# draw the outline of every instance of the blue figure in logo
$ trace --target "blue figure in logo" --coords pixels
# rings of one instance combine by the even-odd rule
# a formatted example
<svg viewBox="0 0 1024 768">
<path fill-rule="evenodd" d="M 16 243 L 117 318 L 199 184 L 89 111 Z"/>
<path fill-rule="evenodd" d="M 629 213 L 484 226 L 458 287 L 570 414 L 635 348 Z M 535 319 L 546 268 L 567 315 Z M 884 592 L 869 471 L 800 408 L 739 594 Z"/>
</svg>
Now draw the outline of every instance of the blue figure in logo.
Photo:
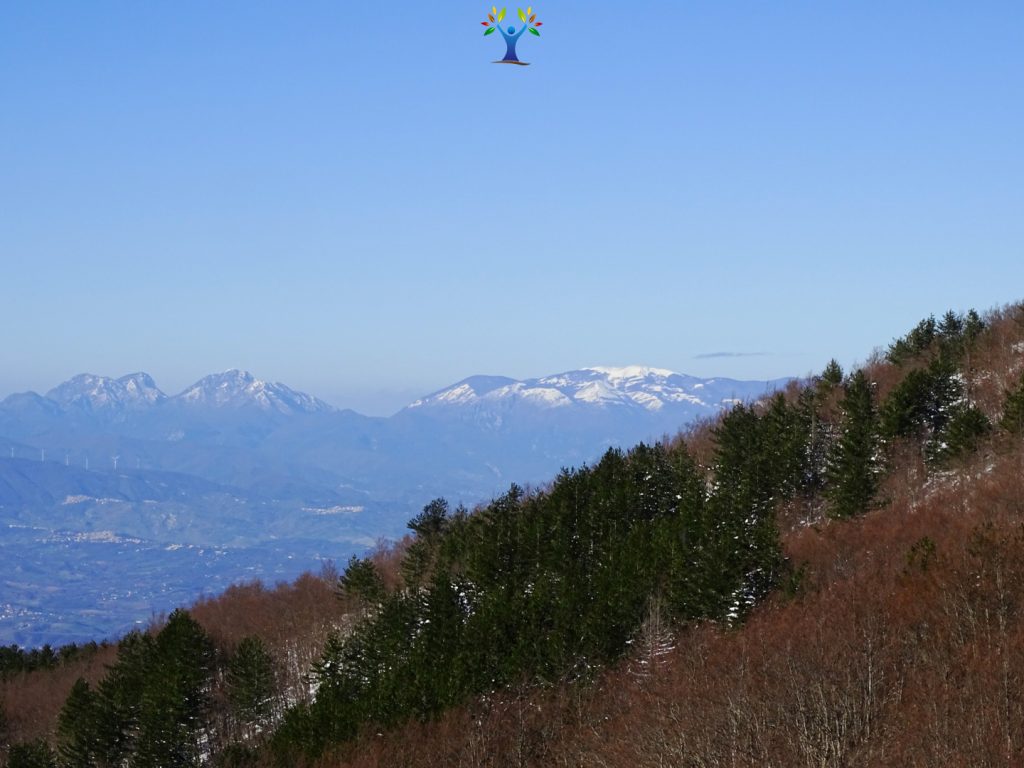
<svg viewBox="0 0 1024 768">
<path fill-rule="evenodd" d="M 496 30 L 500 32 L 504 39 L 507 47 L 505 57 L 501 60 L 493 63 L 521 65 L 526 67 L 527 63 L 519 60 L 516 50 L 517 41 L 528 31 L 535 36 L 540 37 L 539 27 L 544 24 L 536 20 L 536 15 L 532 11 L 532 6 L 525 10 L 518 9 L 519 18 L 523 22 L 523 26 L 517 33 L 513 24 L 504 29 L 501 25 L 506 13 L 506 8 L 499 11 L 495 6 L 488 16 L 488 21 L 480 22 L 487 28 L 484 33 L 485 36 L 493 34 Z"/>
<path fill-rule="evenodd" d="M 516 52 L 516 44 L 519 39 L 526 31 L 529 26 L 526 23 L 520 31 L 516 34 L 514 26 L 509 26 L 507 32 L 503 29 L 498 28 L 505 40 L 507 45 L 507 50 L 504 58 L 500 63 L 524 64 L 518 58 Z"/>
</svg>

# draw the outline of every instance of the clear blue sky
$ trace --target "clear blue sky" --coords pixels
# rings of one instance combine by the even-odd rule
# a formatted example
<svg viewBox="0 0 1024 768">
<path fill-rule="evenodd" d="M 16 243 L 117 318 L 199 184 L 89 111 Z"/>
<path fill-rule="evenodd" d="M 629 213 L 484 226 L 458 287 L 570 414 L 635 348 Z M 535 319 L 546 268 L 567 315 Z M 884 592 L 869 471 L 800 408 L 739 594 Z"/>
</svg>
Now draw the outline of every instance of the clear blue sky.
<svg viewBox="0 0 1024 768">
<path fill-rule="evenodd" d="M 759 378 L 816 371 L 833 355 L 852 363 L 931 312 L 1024 299 L 1024 5 L 1013 2 L 923 0 L 576 2 L 537 4 L 545 35 L 520 42 L 525 68 L 490 65 L 504 53 L 501 41 L 482 37 L 485 3 L 74 1 L 6 3 L 0 14 L 0 300 L 4 315 L 0 353 L 0 393 L 48 387 L 80 371 L 114 375 L 146 369 L 171 393 L 209 372 L 237 366 L 370 413 L 387 411 L 416 395 L 477 372 L 529 377 L 594 364 L 648 364 L 696 374 Z"/>
</svg>

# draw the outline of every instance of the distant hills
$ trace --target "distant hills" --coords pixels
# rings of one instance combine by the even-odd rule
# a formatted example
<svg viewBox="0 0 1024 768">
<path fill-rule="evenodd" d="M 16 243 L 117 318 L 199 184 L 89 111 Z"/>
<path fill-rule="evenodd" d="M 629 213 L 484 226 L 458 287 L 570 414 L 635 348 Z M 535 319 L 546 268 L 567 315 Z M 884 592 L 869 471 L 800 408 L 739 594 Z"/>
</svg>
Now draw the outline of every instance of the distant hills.
<svg viewBox="0 0 1024 768">
<path fill-rule="evenodd" d="M 545 481 L 562 467 L 595 461 L 607 447 L 657 439 L 737 402 L 757 399 L 788 382 L 696 378 L 659 368 L 589 368 L 528 380 L 476 375 L 417 400 L 387 419 L 337 409 L 313 396 L 235 369 L 203 378 L 177 395 L 167 395 L 146 372 L 116 377 L 80 374 L 45 393 L 16 393 L 0 402 L 0 524 L 5 530 L 0 547 L 14 564 L 0 587 L 0 643 L 58 642 L 119 632 L 136 620 L 141 603 L 159 611 L 191 598 L 198 589 L 222 586 L 240 578 L 292 576 L 315 565 L 317 557 L 342 560 L 380 538 L 401 536 L 406 522 L 424 503 L 439 495 L 471 505 L 506 490 L 510 483 Z M 101 608 L 82 600 L 79 569 L 87 569 L 105 599 Z M 133 600 L 113 599 L 134 582 Z M 133 571 L 146 572 L 146 579 L 132 580 Z"/>
</svg>

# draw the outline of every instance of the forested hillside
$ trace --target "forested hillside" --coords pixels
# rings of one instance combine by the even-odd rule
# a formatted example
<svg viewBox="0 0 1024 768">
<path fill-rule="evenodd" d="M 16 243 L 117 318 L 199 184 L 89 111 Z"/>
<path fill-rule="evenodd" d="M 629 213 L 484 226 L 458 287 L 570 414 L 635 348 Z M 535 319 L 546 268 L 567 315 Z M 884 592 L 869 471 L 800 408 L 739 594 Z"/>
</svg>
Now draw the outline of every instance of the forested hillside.
<svg viewBox="0 0 1024 768">
<path fill-rule="evenodd" d="M 411 536 L 343 569 L 272 590 L 250 584 L 194 606 L 116 644 L 31 656 L 12 649 L 1 656 L 8 766 L 109 766 L 259 765 L 384 766 L 875 766 L 1019 765 L 1024 754 L 1024 305 L 927 319 L 853 372 L 831 363 L 822 373 L 752 406 L 742 405 L 663 444 L 609 452 L 593 466 L 565 470 L 546 487 L 511 490 L 475 511 L 432 500 L 409 524 Z"/>
</svg>

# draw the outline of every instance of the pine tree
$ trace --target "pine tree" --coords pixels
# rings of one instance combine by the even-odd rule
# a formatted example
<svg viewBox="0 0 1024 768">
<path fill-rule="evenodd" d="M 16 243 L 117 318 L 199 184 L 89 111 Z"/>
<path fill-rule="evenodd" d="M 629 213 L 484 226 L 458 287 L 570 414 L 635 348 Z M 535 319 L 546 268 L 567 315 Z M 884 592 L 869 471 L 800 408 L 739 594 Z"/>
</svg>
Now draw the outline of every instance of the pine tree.
<svg viewBox="0 0 1024 768">
<path fill-rule="evenodd" d="M 185 610 L 174 611 L 156 638 L 152 666 L 149 670 L 142 696 L 139 720 L 139 732 L 135 763 L 136 768 L 174 768 L 199 765 L 202 742 L 208 726 L 208 699 L 213 657 L 212 643 L 200 626 Z"/>
<path fill-rule="evenodd" d="M 274 711 L 274 699 L 276 691 L 274 660 L 259 637 L 251 636 L 243 639 L 228 662 L 225 679 L 228 698 L 234 718 L 243 725 L 248 735 L 267 724 Z"/>
<path fill-rule="evenodd" d="M 444 498 L 438 498 L 427 504 L 421 513 L 407 523 L 407 527 L 416 534 L 416 538 L 410 546 L 401 566 L 403 576 L 408 584 L 417 585 L 429 580 L 436 562 L 439 542 L 449 523 L 449 504 Z"/>
<path fill-rule="evenodd" d="M 353 556 L 349 561 L 338 585 L 340 595 L 361 601 L 365 605 L 370 606 L 375 605 L 383 599 L 385 591 L 383 581 L 374 564 L 369 558 L 358 558 Z"/>
<path fill-rule="evenodd" d="M 99 743 L 97 735 L 96 697 L 86 680 L 79 678 L 74 685 L 61 711 L 58 721 L 58 750 L 63 768 L 91 768 L 98 761 Z"/>
<path fill-rule="evenodd" d="M 919 356 L 930 349 L 938 334 L 938 326 L 933 315 L 921 322 L 905 336 L 893 342 L 890 346 L 887 356 L 890 361 L 897 365 L 902 365 Z"/>
<path fill-rule="evenodd" d="M 7 768 L 58 768 L 57 756 L 47 742 L 41 738 L 33 741 L 16 744 L 11 746 L 7 757 Z"/>
<path fill-rule="evenodd" d="M 769 474 L 768 482 L 781 499 L 792 499 L 805 487 L 809 472 L 807 447 L 810 440 L 813 421 L 811 412 L 798 403 L 796 407 L 790 406 L 780 392 L 771 398 L 769 407 L 761 419 L 761 441 L 765 447 L 766 468 Z"/>
<path fill-rule="evenodd" d="M 835 359 L 831 359 L 823 371 L 820 377 L 820 381 L 831 387 L 839 386 L 843 380 L 843 374 L 842 367 Z"/>
<path fill-rule="evenodd" d="M 730 410 L 715 430 L 716 448 L 714 470 L 715 484 L 708 503 L 713 529 L 701 561 L 708 574 L 699 578 L 712 588 L 704 591 L 704 615 L 722 615 L 730 621 L 739 620 L 773 586 L 782 564 L 781 546 L 774 516 L 775 503 L 785 497 L 784 489 L 778 487 L 780 472 L 775 447 L 766 441 L 767 430 L 753 408 L 741 405 Z"/>
<path fill-rule="evenodd" d="M 959 340 L 963 334 L 965 325 L 964 318 L 952 310 L 948 310 L 939 323 L 938 328 L 939 336 L 947 340 Z"/>
<path fill-rule="evenodd" d="M 1016 388 L 1007 392 L 1000 427 L 1010 433 L 1017 436 L 1024 436 L 1024 374 Z"/>
<path fill-rule="evenodd" d="M 832 506 L 832 514 L 838 517 L 848 517 L 862 513 L 871 508 L 877 492 L 880 472 L 879 445 L 876 415 L 871 385 L 862 371 L 857 371 L 846 385 L 844 397 L 840 405 L 841 412 L 840 437 L 830 453 L 827 470 L 828 485 L 826 491 Z"/>
<path fill-rule="evenodd" d="M 134 630 L 119 641 L 117 661 L 97 687 L 95 697 L 96 737 L 97 763 L 102 766 L 121 766 L 134 750 L 137 740 L 142 694 L 148 679 L 155 645 L 151 636 Z"/>
<path fill-rule="evenodd" d="M 986 325 L 977 312 L 973 309 L 968 311 L 964 322 L 963 335 L 968 345 L 972 345 L 985 329 Z"/>
<path fill-rule="evenodd" d="M 946 462 L 972 454 L 977 450 L 984 437 L 988 435 L 992 428 L 989 419 L 977 408 L 967 405 L 962 405 L 955 407 L 939 439 L 931 452 L 930 458 L 937 462 Z"/>
<path fill-rule="evenodd" d="M 961 377 L 954 362 L 948 358 L 938 357 L 928 367 L 911 370 L 890 394 L 882 408 L 881 419 L 881 432 L 886 439 L 909 438 L 921 441 L 926 454 L 935 454 L 942 434 L 955 410 L 964 404 L 964 389 Z"/>
</svg>

